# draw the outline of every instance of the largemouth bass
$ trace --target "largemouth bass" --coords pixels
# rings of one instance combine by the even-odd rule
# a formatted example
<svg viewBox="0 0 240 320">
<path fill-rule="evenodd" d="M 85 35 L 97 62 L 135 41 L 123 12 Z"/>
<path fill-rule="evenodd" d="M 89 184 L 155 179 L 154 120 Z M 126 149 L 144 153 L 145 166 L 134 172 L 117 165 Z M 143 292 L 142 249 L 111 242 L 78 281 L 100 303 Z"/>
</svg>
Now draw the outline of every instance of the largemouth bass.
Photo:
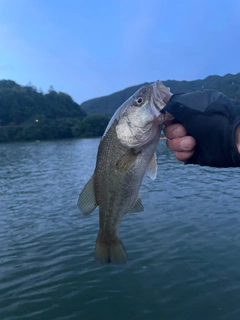
<svg viewBox="0 0 240 320">
<path fill-rule="evenodd" d="M 142 87 L 121 106 L 115 113 L 109 123 L 99 145 L 97 156 L 96 165 L 94 173 L 80 194 L 78 201 L 78 206 L 84 215 L 89 215 L 99 205 L 99 232 L 97 237 L 94 258 L 102 263 L 110 263 L 119 264 L 127 261 L 127 257 L 126 252 L 118 234 L 118 230 L 122 219 L 126 213 L 139 212 L 144 210 L 141 200 L 138 194 L 145 172 L 154 180 L 157 174 L 157 165 L 155 151 L 160 137 L 161 129 L 161 125 L 165 120 L 165 114 L 160 113 L 165 104 L 163 101 L 164 97 L 171 91 L 158 81 L 153 84 Z"/>
</svg>

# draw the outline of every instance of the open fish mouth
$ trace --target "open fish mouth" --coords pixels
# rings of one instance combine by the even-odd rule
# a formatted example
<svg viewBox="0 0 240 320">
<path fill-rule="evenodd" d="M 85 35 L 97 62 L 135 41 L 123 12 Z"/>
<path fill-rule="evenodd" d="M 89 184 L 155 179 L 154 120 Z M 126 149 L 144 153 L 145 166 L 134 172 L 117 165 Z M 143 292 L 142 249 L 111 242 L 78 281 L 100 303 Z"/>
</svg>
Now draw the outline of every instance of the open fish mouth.
<svg viewBox="0 0 240 320">
<path fill-rule="evenodd" d="M 164 85 L 161 81 L 157 80 L 154 84 L 153 82 L 152 100 L 154 105 L 156 109 L 159 113 L 158 120 L 159 120 L 163 123 L 166 121 L 170 121 L 174 119 L 174 117 L 170 114 L 164 110 L 163 110 L 166 104 L 164 101 L 164 98 L 172 95 L 170 91 L 170 88 L 164 86 Z"/>
<path fill-rule="evenodd" d="M 152 95 L 152 101 L 155 108 L 158 113 L 157 120 L 161 122 L 159 123 L 164 123 L 165 121 L 165 115 L 166 117 L 164 110 L 162 113 L 162 111 L 165 106 L 163 99 L 165 96 L 165 94 L 161 94 L 161 91 L 163 87 L 165 88 L 163 84 L 158 80 L 153 84 Z"/>
<path fill-rule="evenodd" d="M 165 111 L 161 110 L 163 109 L 165 105 L 161 105 L 159 102 L 154 99 L 153 98 L 153 103 L 155 107 L 159 112 L 161 114 L 165 114 Z"/>
<path fill-rule="evenodd" d="M 167 118 L 167 115 L 165 111 L 161 112 L 161 109 L 158 118 L 157 116 L 157 121 L 161 123 L 162 125 L 165 121 L 169 120 Z"/>
<path fill-rule="evenodd" d="M 158 118 L 159 119 L 164 123 L 166 121 L 170 121 L 174 120 L 174 117 L 169 113 L 164 110 L 159 111 L 161 112 Z"/>
<path fill-rule="evenodd" d="M 168 91 L 169 93 L 169 88 L 167 88 L 163 85 L 161 81 L 157 80 L 152 86 L 153 86 L 152 96 L 154 105 L 159 112 L 164 108 L 165 104 L 163 100 L 167 95 Z"/>
</svg>

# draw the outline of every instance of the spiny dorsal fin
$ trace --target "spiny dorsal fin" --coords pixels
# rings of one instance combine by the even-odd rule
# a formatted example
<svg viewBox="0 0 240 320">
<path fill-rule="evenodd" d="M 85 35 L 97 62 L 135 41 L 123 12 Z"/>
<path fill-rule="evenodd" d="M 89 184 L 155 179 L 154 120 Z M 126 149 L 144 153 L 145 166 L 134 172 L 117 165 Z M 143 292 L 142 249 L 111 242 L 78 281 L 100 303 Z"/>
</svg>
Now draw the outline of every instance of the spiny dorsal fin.
<svg viewBox="0 0 240 320">
<path fill-rule="evenodd" d="M 117 162 L 116 165 L 116 169 L 121 172 L 123 172 L 127 171 L 133 167 L 136 161 L 137 156 L 138 154 L 133 152 L 130 148 Z"/>
<path fill-rule="evenodd" d="M 140 212 L 144 211 L 144 206 L 142 204 L 141 198 L 138 197 L 128 212 L 129 213 Z"/>
<path fill-rule="evenodd" d="M 83 215 L 88 215 L 98 206 L 95 195 L 94 188 L 94 177 L 93 175 L 84 187 L 79 196 L 78 202 L 78 206 Z"/>
<path fill-rule="evenodd" d="M 158 168 L 156 158 L 156 154 L 154 153 L 150 161 L 149 160 L 149 164 L 147 170 L 147 175 L 153 180 L 155 180 L 157 175 L 157 170 Z"/>
</svg>

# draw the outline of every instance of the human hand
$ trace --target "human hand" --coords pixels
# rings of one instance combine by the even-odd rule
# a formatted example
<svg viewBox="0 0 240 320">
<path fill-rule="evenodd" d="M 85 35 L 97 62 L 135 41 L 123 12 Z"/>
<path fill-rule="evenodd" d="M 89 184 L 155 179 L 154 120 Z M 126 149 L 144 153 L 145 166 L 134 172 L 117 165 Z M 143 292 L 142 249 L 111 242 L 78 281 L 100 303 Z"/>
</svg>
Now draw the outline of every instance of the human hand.
<svg viewBox="0 0 240 320">
<path fill-rule="evenodd" d="M 164 129 L 164 133 L 168 140 L 167 139 L 167 144 L 168 148 L 174 151 L 175 157 L 180 161 L 186 162 L 188 160 L 193 156 L 195 150 L 194 149 L 196 144 L 196 140 L 192 137 L 188 135 L 186 130 L 183 126 L 183 125 L 176 123 L 177 124 L 172 124 L 166 125 Z"/>
<path fill-rule="evenodd" d="M 217 91 L 213 90 L 204 90 L 202 91 L 197 91 L 186 94 L 180 94 L 174 95 L 166 105 L 163 111 L 171 114 L 179 123 L 172 124 L 166 123 L 165 134 L 168 139 L 167 144 L 170 149 L 174 151 L 177 159 L 188 163 L 204 165 L 216 167 L 240 167 L 240 102 L 229 98 Z"/>
</svg>

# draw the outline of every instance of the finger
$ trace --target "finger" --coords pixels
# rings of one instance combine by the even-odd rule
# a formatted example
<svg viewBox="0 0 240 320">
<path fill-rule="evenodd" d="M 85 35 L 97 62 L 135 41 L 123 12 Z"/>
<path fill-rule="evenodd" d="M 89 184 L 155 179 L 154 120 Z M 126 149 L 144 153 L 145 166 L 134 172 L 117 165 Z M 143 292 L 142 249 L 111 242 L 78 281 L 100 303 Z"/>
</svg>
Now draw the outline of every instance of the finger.
<svg viewBox="0 0 240 320">
<path fill-rule="evenodd" d="M 170 139 L 178 138 L 183 137 L 187 135 L 187 132 L 185 128 L 180 124 L 173 124 L 164 128 L 164 133 L 167 138 Z"/>
<path fill-rule="evenodd" d="M 172 125 L 173 120 L 172 122 L 172 120 L 168 120 L 163 123 L 165 127 Z"/>
<path fill-rule="evenodd" d="M 166 123 L 168 123 L 174 120 L 174 118 L 170 113 L 166 112 L 164 114 L 165 120 L 164 124 L 166 125 Z"/>
<path fill-rule="evenodd" d="M 183 161 L 184 162 L 188 160 L 193 156 L 194 152 L 194 150 L 192 151 L 186 152 L 188 151 L 182 152 L 176 152 L 174 153 L 176 158 L 180 161 Z"/>
<path fill-rule="evenodd" d="M 175 138 L 171 140 L 167 140 L 167 142 L 166 142 L 169 149 L 170 149 L 173 151 L 181 152 L 188 151 L 192 151 L 194 148 L 196 144 L 196 140 L 193 137 L 189 136 L 184 136 L 186 137 L 179 138 Z"/>
<path fill-rule="evenodd" d="M 235 141 L 239 154 L 240 152 L 240 125 L 238 125 L 237 129 L 236 127 L 235 136 Z"/>
</svg>

